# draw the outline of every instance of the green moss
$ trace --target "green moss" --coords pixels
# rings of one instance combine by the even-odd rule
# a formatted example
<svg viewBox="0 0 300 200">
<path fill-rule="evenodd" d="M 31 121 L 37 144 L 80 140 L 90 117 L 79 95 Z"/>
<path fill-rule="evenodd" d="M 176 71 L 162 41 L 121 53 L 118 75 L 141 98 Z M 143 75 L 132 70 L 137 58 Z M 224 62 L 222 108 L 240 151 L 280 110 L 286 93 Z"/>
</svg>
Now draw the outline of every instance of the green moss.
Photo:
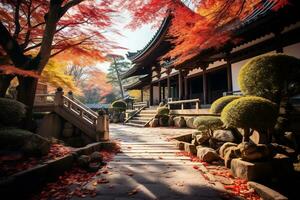
<svg viewBox="0 0 300 200">
<path fill-rule="evenodd" d="M 165 115 L 163 115 L 159 117 L 159 122 L 160 126 L 168 126 L 169 124 L 169 116 Z"/>
<path fill-rule="evenodd" d="M 41 155 L 45 155 L 49 152 L 50 148 L 50 142 L 46 139 L 38 135 L 25 130 L 12 128 L 4 128 L 0 129 L 0 149 L 3 150 L 14 150 L 21 151 L 29 155 L 35 155 L 39 156 Z"/>
<path fill-rule="evenodd" d="M 23 104 L 17 101 L 9 99 L 4 98 L 0 98 L 0 120 L 2 125 L 5 126 L 17 126 L 25 116 L 26 112 L 26 106 Z"/>
<path fill-rule="evenodd" d="M 243 94 L 247 95 L 251 95 L 263 97 L 271 100 L 277 102 L 280 100 L 281 94 L 285 83 L 290 83 L 295 81 L 299 81 L 300 73 L 300 60 L 294 57 L 289 56 L 282 54 L 276 54 L 272 55 L 265 55 L 257 57 L 253 59 L 247 63 L 241 68 L 238 78 L 238 82 L 240 87 Z"/>
<path fill-rule="evenodd" d="M 220 98 L 213 102 L 211 106 L 210 111 L 213 114 L 220 114 L 226 105 L 236 99 L 240 98 L 240 96 L 230 95 L 229 96 L 225 96 Z"/>
<path fill-rule="evenodd" d="M 170 108 L 164 107 L 158 107 L 157 109 L 157 113 L 155 113 L 159 116 L 166 115 L 168 115 L 170 110 L 168 109 Z"/>
<path fill-rule="evenodd" d="M 193 125 L 199 130 L 202 131 L 208 130 L 212 131 L 213 130 L 220 129 L 223 125 L 222 121 L 221 121 L 220 117 L 214 116 L 200 116 L 195 118 Z"/>
<path fill-rule="evenodd" d="M 226 127 L 246 128 L 250 128 L 258 130 L 270 128 L 274 126 L 278 115 L 278 109 L 277 105 L 273 102 L 267 99 L 261 97 L 251 96 L 242 97 L 233 101 L 226 106 L 223 110 L 221 114 L 221 119 Z"/>
<path fill-rule="evenodd" d="M 127 107 L 127 106 L 126 102 L 122 100 L 118 100 L 116 101 L 115 101 L 111 104 L 112 108 L 116 109 L 114 110 L 125 111 Z"/>
</svg>

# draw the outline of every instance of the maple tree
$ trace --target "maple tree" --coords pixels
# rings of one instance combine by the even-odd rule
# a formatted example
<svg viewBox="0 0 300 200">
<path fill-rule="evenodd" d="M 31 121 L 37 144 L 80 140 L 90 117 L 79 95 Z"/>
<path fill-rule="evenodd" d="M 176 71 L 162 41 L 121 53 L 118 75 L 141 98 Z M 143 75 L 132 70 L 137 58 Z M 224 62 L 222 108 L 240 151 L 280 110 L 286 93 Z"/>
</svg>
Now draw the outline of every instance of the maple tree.
<svg viewBox="0 0 300 200">
<path fill-rule="evenodd" d="M 34 96 L 38 78 L 41 74 L 50 58 L 55 56 L 57 59 L 70 60 L 76 64 L 88 64 L 94 61 L 100 61 L 105 59 L 104 53 L 118 47 L 115 43 L 108 40 L 104 32 L 109 30 L 110 32 L 117 33 L 112 27 L 112 15 L 116 12 L 111 7 L 111 2 L 107 0 L 96 1 L 90 0 L 11 0 L 3 0 L 0 4 L 0 69 L 0 96 L 4 96 L 7 89 L 12 79 L 17 76 L 19 81 L 18 94 L 17 99 L 31 108 L 33 104 Z"/>
<path fill-rule="evenodd" d="M 235 26 L 239 24 L 258 7 L 262 6 L 264 1 L 260 0 L 184 0 L 139 0 L 132 2 L 123 2 L 122 5 L 130 10 L 133 16 L 133 20 L 129 26 L 134 29 L 140 27 L 142 24 L 161 20 L 170 15 L 172 16 L 171 25 L 168 31 L 168 35 L 173 37 L 171 41 L 175 47 L 162 58 L 176 58 L 175 65 L 181 64 L 182 63 L 201 53 L 203 50 L 211 48 L 218 48 L 230 40 L 232 32 L 227 26 Z M 273 11 L 276 11 L 288 4 L 290 0 L 265 0 L 274 3 Z"/>
</svg>

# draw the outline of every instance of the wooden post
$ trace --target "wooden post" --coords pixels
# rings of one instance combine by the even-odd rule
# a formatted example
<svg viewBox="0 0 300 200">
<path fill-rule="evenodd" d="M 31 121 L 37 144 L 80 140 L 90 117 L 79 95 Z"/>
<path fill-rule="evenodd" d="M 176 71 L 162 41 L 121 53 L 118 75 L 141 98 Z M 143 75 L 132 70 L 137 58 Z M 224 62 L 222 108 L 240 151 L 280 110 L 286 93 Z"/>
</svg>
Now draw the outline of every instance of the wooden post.
<svg viewBox="0 0 300 200">
<path fill-rule="evenodd" d="M 162 99 L 165 100 L 166 99 L 165 94 L 165 86 L 162 86 L 163 94 L 162 95 Z"/>
<path fill-rule="evenodd" d="M 170 82 L 170 78 L 168 74 L 167 81 L 167 88 L 168 94 L 168 98 L 171 98 L 171 91 Z"/>
<path fill-rule="evenodd" d="M 99 115 L 97 119 L 96 128 L 96 133 L 97 133 L 96 137 L 96 141 L 105 141 L 109 140 L 109 118 L 107 114 L 102 114 L 104 115 Z"/>
<path fill-rule="evenodd" d="M 148 106 L 152 106 L 153 104 L 153 86 L 154 85 L 150 84 L 150 100 L 149 104 L 151 104 Z"/>
<path fill-rule="evenodd" d="M 159 104 L 161 101 L 161 82 L 159 80 L 158 84 L 159 98 Z"/>
<path fill-rule="evenodd" d="M 141 102 L 143 102 L 143 88 L 139 91 L 141 91 Z"/>
<path fill-rule="evenodd" d="M 208 66 L 205 66 L 202 68 L 203 72 L 203 96 L 204 102 L 202 103 L 207 104 L 208 102 L 208 100 L 207 91 L 208 93 L 207 88 L 207 82 L 206 67 Z"/>
<path fill-rule="evenodd" d="M 188 99 L 188 80 L 187 76 L 189 72 L 190 71 L 186 70 L 183 72 L 184 86 L 184 99 Z"/>
<path fill-rule="evenodd" d="M 180 100 L 184 99 L 182 97 L 183 94 L 182 89 L 182 70 L 179 70 L 178 79 L 178 85 L 179 93 L 178 91 L 179 95 L 178 95 Z"/>
<path fill-rule="evenodd" d="M 55 94 L 54 103 L 55 106 L 63 106 L 63 95 L 64 93 L 62 88 L 60 87 L 58 87 Z"/>
<path fill-rule="evenodd" d="M 232 66 L 230 61 L 228 59 L 227 64 L 227 92 L 232 92 L 233 89 L 232 84 L 232 68 L 231 68 Z"/>
</svg>

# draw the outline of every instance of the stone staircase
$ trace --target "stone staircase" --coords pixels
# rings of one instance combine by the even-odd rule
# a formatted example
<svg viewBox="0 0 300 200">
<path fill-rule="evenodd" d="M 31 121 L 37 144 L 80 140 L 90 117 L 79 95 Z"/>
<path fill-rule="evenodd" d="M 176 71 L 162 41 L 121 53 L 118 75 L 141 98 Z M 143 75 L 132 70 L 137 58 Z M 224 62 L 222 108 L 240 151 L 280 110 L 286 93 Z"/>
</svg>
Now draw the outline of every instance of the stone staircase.
<svg viewBox="0 0 300 200">
<path fill-rule="evenodd" d="M 137 127 L 143 127 L 147 126 L 150 120 L 155 117 L 156 113 L 156 109 L 150 108 L 145 108 L 139 112 L 130 119 L 124 124 Z"/>
<path fill-rule="evenodd" d="M 76 127 L 94 141 L 104 141 L 109 139 L 109 121 L 107 115 L 99 115 L 87 107 L 82 103 L 78 100 L 72 97 L 63 95 L 63 91 L 58 91 L 54 94 L 49 94 L 35 95 L 38 97 L 44 99 L 44 100 L 34 104 L 34 112 L 54 112 L 70 123 Z"/>
</svg>

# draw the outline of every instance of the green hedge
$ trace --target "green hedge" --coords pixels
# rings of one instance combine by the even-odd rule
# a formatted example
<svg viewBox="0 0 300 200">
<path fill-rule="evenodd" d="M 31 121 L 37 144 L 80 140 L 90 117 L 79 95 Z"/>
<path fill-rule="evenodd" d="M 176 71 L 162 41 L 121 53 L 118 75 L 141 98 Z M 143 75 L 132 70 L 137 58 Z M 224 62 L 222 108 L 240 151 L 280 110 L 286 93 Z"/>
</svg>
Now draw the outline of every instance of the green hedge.
<svg viewBox="0 0 300 200">
<path fill-rule="evenodd" d="M 284 85 L 285 82 L 289 83 L 294 81 L 299 82 L 300 72 L 300 60 L 294 57 L 289 56 L 282 54 L 275 54 L 273 55 L 267 55 L 259 56 L 253 59 L 244 65 L 241 69 L 238 78 L 238 82 L 242 92 L 245 95 L 250 95 L 263 97 L 271 100 L 275 102 L 279 102 Z"/>
<path fill-rule="evenodd" d="M 116 100 L 118 101 L 115 101 L 111 104 L 112 108 L 113 108 L 120 111 L 125 111 L 127 107 L 127 105 L 125 101 L 121 100 Z"/>
<path fill-rule="evenodd" d="M 170 110 L 168 109 L 170 108 L 164 107 L 158 107 L 156 113 L 158 116 L 167 115 L 168 115 Z"/>
<path fill-rule="evenodd" d="M 6 126 L 17 126 L 24 117 L 25 117 L 26 113 L 26 106 L 23 104 L 17 101 L 9 99 L 4 98 L 0 98 L 0 121 L 1 125 Z"/>
<path fill-rule="evenodd" d="M 220 98 L 213 102 L 211 106 L 210 111 L 213 114 L 220 114 L 226 105 L 233 101 L 234 100 L 238 99 L 239 97 L 240 99 L 240 96 L 230 95 L 229 96 L 225 96 Z"/>
<path fill-rule="evenodd" d="M 233 101 L 226 106 L 223 110 L 221 114 L 221 119 L 226 127 L 246 128 L 250 128 L 258 130 L 270 128 L 274 126 L 278 115 L 278 109 L 277 105 L 273 102 L 267 99 L 261 97 L 251 96 L 242 97 Z"/>
<path fill-rule="evenodd" d="M 210 130 L 210 131 L 218 129 L 222 127 L 223 125 L 222 121 L 221 121 L 220 117 L 214 116 L 200 116 L 195 118 L 193 125 L 199 130 L 202 131 L 206 130 Z"/>
<path fill-rule="evenodd" d="M 16 150 L 24 152 L 25 154 L 32 155 L 40 156 L 41 155 L 45 155 L 49 152 L 50 148 L 50 142 L 46 139 L 38 135 L 25 130 L 12 128 L 4 128 L 0 129 L 0 146 L 1 150 Z"/>
</svg>

